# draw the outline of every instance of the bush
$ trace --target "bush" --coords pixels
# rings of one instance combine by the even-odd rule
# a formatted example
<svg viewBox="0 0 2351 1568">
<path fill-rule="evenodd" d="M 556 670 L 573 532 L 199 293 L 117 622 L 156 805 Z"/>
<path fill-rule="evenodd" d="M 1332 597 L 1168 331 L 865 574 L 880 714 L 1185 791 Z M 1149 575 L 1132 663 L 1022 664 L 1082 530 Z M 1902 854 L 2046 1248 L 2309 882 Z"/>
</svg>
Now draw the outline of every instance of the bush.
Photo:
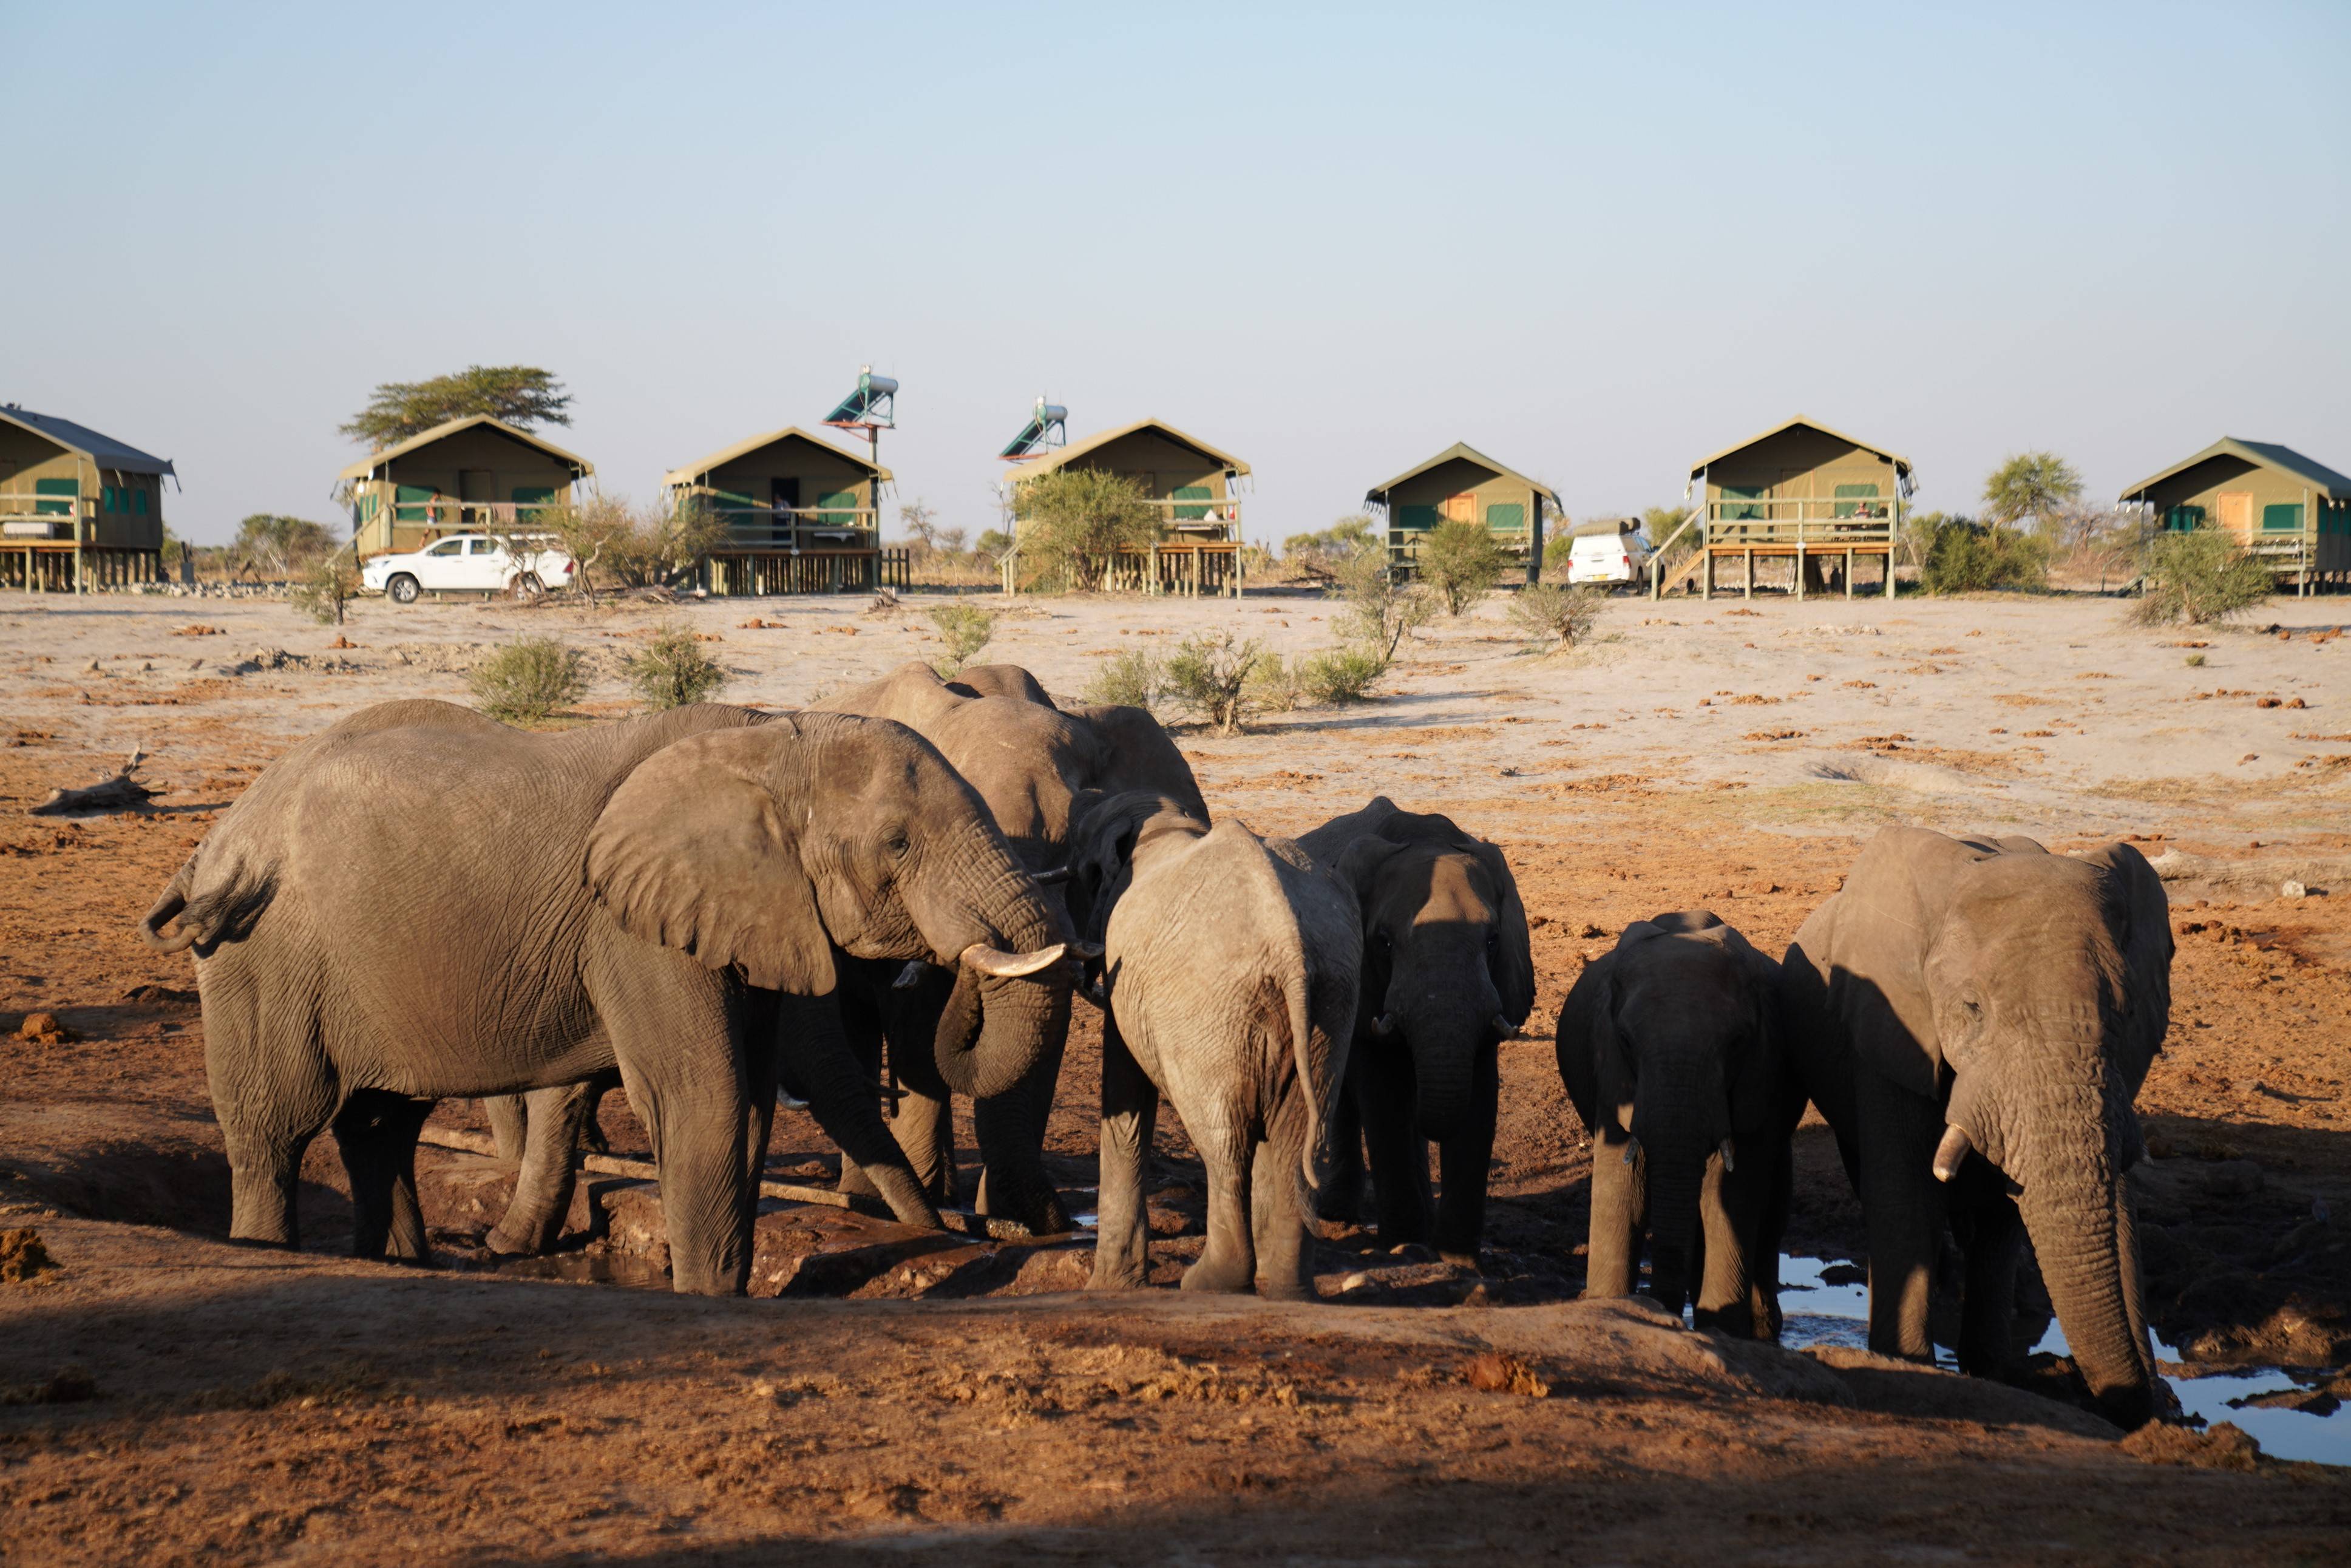
<svg viewBox="0 0 2351 1568">
<path fill-rule="evenodd" d="M 1145 649 L 1132 649 L 1111 655 L 1100 664 L 1082 693 L 1087 703 L 1151 708 L 1165 690 L 1165 673 L 1160 659 Z"/>
<path fill-rule="evenodd" d="M 673 622 L 658 627 L 643 652 L 626 662 L 626 679 L 648 709 L 659 711 L 710 699 L 727 683 L 727 673 L 705 653 L 695 634 L 684 623 Z"/>
<path fill-rule="evenodd" d="M 1380 551 L 1381 544 L 1373 518 L 1364 513 L 1343 517 L 1323 530 L 1290 536 L 1282 544 L 1282 559 L 1295 576 L 1325 581 L 1334 580 L 1343 561 L 1367 551 Z"/>
<path fill-rule="evenodd" d="M 1395 660 L 1405 642 L 1436 614 L 1437 601 L 1425 585 L 1399 583 L 1389 567 L 1384 549 L 1358 552 L 1339 563 L 1335 582 L 1348 607 L 1338 619 L 1335 629 L 1346 643 L 1363 647 L 1374 657 L 1381 674 Z"/>
<path fill-rule="evenodd" d="M 1373 683 L 1384 672 L 1385 663 L 1366 647 L 1357 646 L 1331 650 L 1304 661 L 1298 673 L 1307 697 L 1322 706 L 1340 706 L 1364 700 Z"/>
<path fill-rule="evenodd" d="M 1441 523 L 1422 538 L 1416 559 L 1419 577 L 1440 600 L 1449 616 L 1459 617 L 1492 589 L 1509 561 L 1506 554 L 1485 528 L 1473 522 L 1456 520 Z"/>
<path fill-rule="evenodd" d="M 2052 548 L 2045 538 L 2001 526 L 1986 526 L 1961 517 L 1940 520 L 1928 543 L 1921 577 L 1924 588 L 1938 594 L 1999 589 L 2037 588 L 2045 584 Z"/>
<path fill-rule="evenodd" d="M 1100 589 L 1116 551 L 1145 549 L 1158 538 L 1160 516 L 1139 483 L 1129 476 L 1088 468 L 1063 468 L 1021 484 L 1015 497 L 1020 550 L 1032 570 L 1055 570 L 1072 587 L 1089 591 Z"/>
<path fill-rule="evenodd" d="M 1259 659 L 1249 678 L 1249 698 L 1257 706 L 1269 712 L 1290 713 L 1311 700 L 1307 689 L 1306 669 L 1311 658 L 1304 656 L 1284 659 L 1280 654 L 1268 653 Z"/>
<path fill-rule="evenodd" d="M 1562 523 L 1562 529 L 1547 539 L 1544 547 L 1542 570 L 1545 575 L 1555 574 L 1564 577 L 1571 569 L 1574 537 L 1566 531 Z"/>
<path fill-rule="evenodd" d="M 357 595 L 360 585 L 359 572 L 349 551 L 339 551 L 316 559 L 302 573 L 289 592 L 289 602 L 299 612 L 321 624 L 343 624 L 348 602 Z"/>
<path fill-rule="evenodd" d="M 588 688 L 589 677 L 582 656 L 553 637 L 519 639 L 499 648 L 469 674 L 469 684 L 482 712 L 509 724 L 541 721 L 580 700 Z"/>
<path fill-rule="evenodd" d="M 2132 612 L 2134 621 L 2151 625 L 2183 621 L 2192 624 L 2230 620 L 2262 603 L 2275 589 L 2273 574 L 2260 559 L 2242 551 L 2228 535 L 2200 528 L 2160 535 L 2152 544 L 2144 580 L 2144 595 Z"/>
<path fill-rule="evenodd" d="M 550 535 L 578 565 L 571 584 L 592 601 L 600 577 L 610 587 L 640 587 L 671 583 L 690 571 L 704 554 L 725 540 L 726 527 L 709 509 L 695 505 L 633 507 L 623 497 L 598 494 L 538 508 L 520 518 L 506 546 L 510 556 L 522 560 L 543 548 L 542 538 Z"/>
<path fill-rule="evenodd" d="M 1585 637 L 1606 605 L 1607 594 L 1599 589 L 1537 583 L 1519 591 L 1508 607 L 1508 618 L 1535 643 L 1572 647 Z"/>
<path fill-rule="evenodd" d="M 953 680 L 969 660 L 987 646 L 992 637 L 995 617 L 992 613 L 966 605 L 947 605 L 929 611 L 929 617 L 945 646 L 943 653 L 932 663 L 943 678 Z"/>
<path fill-rule="evenodd" d="M 1224 736 L 1239 732 L 1253 705 L 1249 690 L 1251 674 L 1259 662 L 1263 648 L 1259 640 L 1238 640 L 1228 629 L 1185 639 L 1167 662 L 1165 676 L 1168 693 Z"/>
</svg>

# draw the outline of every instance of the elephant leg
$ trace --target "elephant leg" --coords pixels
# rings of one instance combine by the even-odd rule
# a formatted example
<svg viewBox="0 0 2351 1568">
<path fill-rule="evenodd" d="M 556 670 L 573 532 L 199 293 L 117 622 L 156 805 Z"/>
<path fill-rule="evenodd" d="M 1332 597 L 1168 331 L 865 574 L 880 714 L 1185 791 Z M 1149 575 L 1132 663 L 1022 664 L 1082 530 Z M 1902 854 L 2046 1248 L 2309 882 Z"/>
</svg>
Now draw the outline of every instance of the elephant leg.
<svg viewBox="0 0 2351 1568">
<path fill-rule="evenodd" d="M 301 1159 L 311 1140 L 328 1126 L 340 1107 L 340 1093 L 333 1066 L 318 1048 L 312 1011 L 258 997 L 250 980 L 234 987 L 216 984 L 206 996 L 206 1064 L 208 1082 L 232 1175 L 231 1239 L 299 1248 L 296 1197 Z"/>
<path fill-rule="evenodd" d="M 488 1249 L 502 1255 L 540 1255 L 553 1249 L 569 1213 L 575 1186 L 575 1154 L 590 1111 L 603 1091 L 604 1080 L 600 1079 L 534 1091 L 527 1096 L 502 1097 L 521 1104 L 527 1127 L 523 1141 L 521 1165 L 507 1210 L 486 1239 Z"/>
<path fill-rule="evenodd" d="M 1612 1125 L 1604 1127 L 1593 1137 L 1590 1211 L 1584 1296 L 1588 1298 L 1627 1298 L 1635 1293 L 1646 1214 L 1646 1174 L 1643 1159 L 1629 1138 Z"/>
<path fill-rule="evenodd" d="M 839 1023 L 845 1044 L 858 1068 L 861 1080 L 878 1101 L 885 1042 L 882 1020 L 863 1000 L 837 990 Z M 882 1196 L 858 1162 L 844 1157 L 836 1189 L 847 1196 L 875 1197 Z M 796 1066 L 783 1075 L 793 1081 L 799 1092 L 795 1096 L 813 1104 L 813 1098 Z M 898 1132 L 895 1114 L 886 1118 L 893 1132 Z"/>
<path fill-rule="evenodd" d="M 1475 1064 L 1469 1127 L 1439 1143 L 1440 1184 L 1434 1243 L 1446 1261 L 1475 1269 L 1479 1264 L 1491 1154 L 1498 1117 L 1499 1071 L 1497 1051 L 1489 1046 Z"/>
<path fill-rule="evenodd" d="M 1330 1166 L 1316 1193 L 1316 1211 L 1321 1218 L 1351 1226 L 1361 1222 L 1366 1170 L 1364 1156 L 1364 1120 L 1358 1102 L 1363 1076 L 1351 1059 L 1332 1110 Z"/>
<path fill-rule="evenodd" d="M 1752 1151 L 1738 1170 L 1726 1169 L 1719 1153 L 1709 1159 L 1700 1200 L 1702 1256 L 1692 1323 L 1742 1338 L 1769 1337 L 1767 1322 L 1756 1313 L 1756 1283 L 1750 1270 L 1770 1197 L 1771 1171 L 1756 1169 L 1757 1155 Z"/>
<path fill-rule="evenodd" d="M 518 1164 L 526 1157 L 528 1125 L 527 1096 L 518 1094 L 486 1096 L 478 1102 L 490 1125 L 497 1159 Z"/>
<path fill-rule="evenodd" d="M 872 1078 L 854 1058 L 841 1027 L 841 1011 L 831 998 L 804 998 L 779 996 L 777 1035 L 782 1060 L 806 1092 L 811 1113 L 824 1132 L 842 1150 L 844 1167 L 858 1166 L 900 1223 L 933 1229 L 942 1228 L 936 1211 L 881 1115 Z"/>
<path fill-rule="evenodd" d="M 1941 1130 L 1934 1103 L 1865 1074 L 1858 1095 L 1862 1123 L 1859 1142 L 1860 1191 L 1870 1254 L 1869 1349 L 1879 1354 L 1928 1361 L 1933 1357 L 1929 1317 L 1941 1197 L 1930 1168 Z"/>
<path fill-rule="evenodd" d="M 1111 1016 L 1103 1019 L 1101 1098 L 1102 1124 L 1098 1180 L 1096 1250 L 1090 1290 L 1139 1289 L 1146 1283 L 1148 1229 L 1144 1185 L 1159 1102 L 1158 1091 L 1126 1046 Z"/>
<path fill-rule="evenodd" d="M 1207 1178 L 1207 1241 L 1201 1255 L 1186 1270 L 1180 1284 L 1186 1291 L 1245 1292 L 1255 1287 L 1256 1272 L 1249 1213 L 1249 1170 L 1254 1140 L 1230 1126 L 1212 1124 L 1195 1128 L 1187 1117 L 1186 1124 L 1201 1156 Z"/>
<path fill-rule="evenodd" d="M 1058 1029 L 1051 1031 L 1036 1073 L 1005 1094 L 974 1103 L 975 1129 L 984 1163 L 975 1205 L 976 1212 L 1016 1218 L 1038 1235 L 1064 1234 L 1074 1228 L 1042 1161 L 1043 1145 L 1067 1040 L 1066 1012 Z"/>
<path fill-rule="evenodd" d="M 936 1204 L 944 1207 L 957 1206 L 961 1195 L 956 1163 L 951 1096 L 935 1096 L 902 1083 L 899 1102 L 889 1125 L 919 1184 Z"/>
<path fill-rule="evenodd" d="M 430 1253 L 414 1183 L 414 1151 L 418 1134 L 435 1102 L 374 1091 L 359 1091 L 338 1112 L 330 1124 L 350 1186 L 354 1213 L 353 1254 L 365 1260 L 388 1256 L 402 1261 L 429 1261 Z"/>
<path fill-rule="evenodd" d="M 1259 1294 L 1271 1300 L 1314 1300 L 1313 1239 L 1301 1168 L 1303 1114 L 1288 1118 L 1253 1146 L 1249 1197 Z"/>
<path fill-rule="evenodd" d="M 1431 1198 L 1426 1143 L 1419 1134 L 1410 1060 L 1400 1047 L 1390 1045 L 1367 1052 L 1363 1061 L 1364 1091 L 1358 1102 L 1366 1144 L 1377 1208 L 1379 1242 L 1387 1247 L 1427 1241 L 1430 1232 Z"/>
<path fill-rule="evenodd" d="M 2018 1208 L 2003 1191 L 1985 1190 L 1972 1193 L 1959 1228 L 1966 1262 L 1958 1354 L 1961 1372 L 1991 1379 L 2001 1376 L 2011 1362 L 2016 1277 L 2021 1259 L 2022 1227 Z M 1960 1176 L 1980 1178 L 1984 1188 L 1992 1186 L 1991 1173 L 1970 1167 Z"/>
<path fill-rule="evenodd" d="M 674 1289 L 684 1294 L 740 1294 L 747 1281 L 753 1190 L 747 1182 L 745 1104 L 749 1090 L 740 999 L 688 956 L 636 943 L 624 957 L 597 953 L 587 968 L 588 993 L 608 1034 L 630 1100 L 645 1126 L 659 1176 Z"/>
</svg>

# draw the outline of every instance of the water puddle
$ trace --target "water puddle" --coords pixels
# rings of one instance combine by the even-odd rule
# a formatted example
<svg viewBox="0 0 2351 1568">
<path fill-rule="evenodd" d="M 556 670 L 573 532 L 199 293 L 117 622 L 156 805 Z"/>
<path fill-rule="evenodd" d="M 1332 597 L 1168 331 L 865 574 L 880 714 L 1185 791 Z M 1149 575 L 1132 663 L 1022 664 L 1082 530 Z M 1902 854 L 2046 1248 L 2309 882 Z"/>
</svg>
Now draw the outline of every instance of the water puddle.
<svg viewBox="0 0 2351 1568">
<path fill-rule="evenodd" d="M 2279 1458 L 2351 1466 L 2351 1422 L 2289 1409 L 2231 1406 L 2232 1401 L 2303 1387 L 2291 1375 L 2275 1368 L 2239 1367 L 2190 1375 L 2166 1375 L 2184 1410 L 2212 1425 L 2231 1422 L 2255 1438 L 2265 1453 Z M 1782 1343 L 1793 1349 L 1823 1344 L 1867 1348 L 1867 1287 L 1860 1270 L 1849 1263 L 1783 1255 L 1782 1259 Z M 2062 1355 L 2070 1352 L 2054 1320 L 2032 1351 Z M 2159 1361 L 2178 1364 L 2179 1351 L 2158 1336 L 2153 1343 Z M 1956 1371 L 1956 1358 L 1949 1347 L 1936 1346 L 1936 1364 Z"/>
</svg>

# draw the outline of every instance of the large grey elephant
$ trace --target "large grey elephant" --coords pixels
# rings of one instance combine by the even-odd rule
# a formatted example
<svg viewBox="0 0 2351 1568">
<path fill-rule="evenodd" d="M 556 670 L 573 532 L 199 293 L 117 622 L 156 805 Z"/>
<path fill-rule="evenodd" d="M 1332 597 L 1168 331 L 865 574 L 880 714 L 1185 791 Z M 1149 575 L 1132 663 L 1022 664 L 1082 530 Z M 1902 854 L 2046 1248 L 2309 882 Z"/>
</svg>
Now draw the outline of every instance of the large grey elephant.
<svg viewBox="0 0 2351 1568">
<path fill-rule="evenodd" d="M 1468 833 L 1445 816 L 1406 813 L 1383 796 L 1301 836 L 1300 843 L 1320 863 L 1336 868 L 1355 893 L 1363 921 L 1362 987 L 1344 1091 L 1335 1121 L 1332 1173 L 1321 1199 L 1325 1217 L 1353 1220 L 1360 1207 L 1365 1145 L 1369 1154 L 1382 1243 L 1434 1241 L 1444 1258 L 1474 1267 L 1479 1250 L 1499 1095 L 1498 1044 L 1521 1026 L 1534 1004 L 1534 980 L 1526 914 L 1506 859 L 1496 846 Z M 1432 1207 L 1427 1144 L 1439 1147 L 1441 1186 Z"/>
<path fill-rule="evenodd" d="M 1208 1235 L 1202 1254 L 1183 1275 L 1183 1288 L 1300 1299 L 1314 1295 L 1310 1199 L 1328 1115 L 1344 1070 L 1356 1002 L 1361 936 L 1353 894 L 1292 842 L 1261 840 L 1234 821 L 1211 827 L 1165 796 L 1133 791 L 1100 800 L 1084 812 L 1072 856 L 1071 903 L 1087 935 L 1102 934 L 1104 999 L 1099 1224 L 1092 1289 L 1137 1288 L 1147 1277 L 1145 1168 L 1161 1094 L 1174 1103 L 1206 1167 Z"/>
<path fill-rule="evenodd" d="M 957 968 L 967 998 L 998 988 L 1065 994 L 1071 983 L 1057 912 L 1018 862 L 977 798 L 928 743 L 898 725 L 842 716 L 768 716 L 711 705 L 553 736 L 508 731 L 435 704 L 371 709 L 297 747 L 256 780 L 190 857 L 141 924 L 159 951 L 193 949 L 207 1030 L 207 1070 L 232 1167 L 234 1238 L 295 1245 L 295 1175 L 308 1142 L 331 1124 L 352 1163 L 364 1250 L 385 1245 L 381 1226 L 431 1100 L 553 1089 L 617 1066 L 654 1145 L 677 1290 L 705 1293 L 740 1290 L 748 1266 L 752 1180 L 772 1105 L 780 994 L 824 998 L 836 988 L 835 951 L 874 959 L 936 959 Z M 978 1082 L 998 1093 L 1033 1069 L 977 1039 Z"/>
<path fill-rule="evenodd" d="M 1652 1295 L 1677 1314 L 1695 1295 L 1695 1322 L 1740 1336 L 1778 1338 L 1778 1258 L 1792 1196 L 1791 1140 L 1805 1102 L 1782 1047 L 1777 964 L 1709 912 L 1659 915 L 1627 925 L 1612 950 L 1585 967 L 1563 1001 L 1554 1038 L 1562 1080 L 1591 1137 L 1593 1164 L 1586 1296 L 1633 1295 L 1645 1234 L 1649 1241 Z"/>
<path fill-rule="evenodd" d="M 2020 1217 L 2080 1372 L 2103 1408 L 2129 1426 L 2149 1419 L 2163 1400 L 2142 1308 L 2140 1270 L 2126 1175 L 2143 1152 L 2134 1101 L 2168 1029 L 2172 936 L 2161 883 L 2136 849 L 2116 842 L 2078 856 L 2053 855 L 2026 838 L 1959 838 L 1896 827 L 1870 841 L 1840 891 L 1802 925 L 1782 966 L 1792 1053 L 1808 1092 L 1834 1129 L 1869 1228 L 1871 1348 L 1888 1354 L 1928 1357 L 1929 1295 L 1940 1224 L 1948 1219 L 1967 1259 L 1959 1353 L 1965 1370 L 1994 1375 L 2008 1359 Z"/>
<path fill-rule="evenodd" d="M 1059 709 L 1029 672 L 1016 665 L 975 666 L 948 682 L 918 661 L 828 700 L 821 709 L 893 719 L 926 737 L 974 788 L 1025 867 L 1056 878 L 1067 868 L 1072 804 L 1081 791 L 1155 790 L 1205 820 L 1207 812 L 1190 768 L 1165 730 L 1146 710 L 1115 706 Z M 877 1072 L 885 1041 L 899 1099 L 892 1124 L 919 1180 L 935 1203 L 957 1201 L 950 1109 L 953 1095 L 971 1097 L 985 1175 L 977 1199 L 980 1212 L 1017 1219 L 1040 1235 L 1068 1231 L 1071 1223 L 1041 1163 L 1042 1144 L 1068 1031 L 1067 998 L 1022 1020 L 989 1019 L 989 1029 L 1029 1032 L 1036 1069 L 1016 1090 L 974 1097 L 971 1081 L 937 1061 L 932 1044 L 946 1018 L 954 976 L 940 969 L 906 974 L 899 965 L 845 966 L 840 997 L 843 1024 L 853 1050 Z M 860 1191 L 864 1171 L 845 1169 L 844 1185 Z"/>
</svg>

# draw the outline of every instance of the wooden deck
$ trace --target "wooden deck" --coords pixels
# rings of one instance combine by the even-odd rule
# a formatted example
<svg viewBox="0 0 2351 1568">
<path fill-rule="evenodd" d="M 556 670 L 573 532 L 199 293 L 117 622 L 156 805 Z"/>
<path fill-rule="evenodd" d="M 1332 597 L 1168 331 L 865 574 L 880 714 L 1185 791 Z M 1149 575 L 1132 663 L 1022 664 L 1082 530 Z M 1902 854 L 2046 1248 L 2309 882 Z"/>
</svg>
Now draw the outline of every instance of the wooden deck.
<svg viewBox="0 0 2351 1568">
<path fill-rule="evenodd" d="M 1856 569 L 1863 561 L 1877 560 L 1883 595 L 1894 596 L 1893 555 L 1899 522 L 1896 502 L 1793 498 L 1719 501 L 1692 511 L 1664 544 L 1668 548 L 1694 528 L 1699 532 L 1696 549 L 1668 577 L 1652 567 L 1652 594 L 1656 599 L 1696 576 L 1702 599 L 1711 599 L 1722 583 L 1723 562 L 1738 563 L 1736 588 L 1750 599 L 1757 588 L 1756 562 L 1782 559 L 1792 560 L 1792 593 L 1799 601 L 1834 570 L 1847 599 L 1855 597 Z"/>
<path fill-rule="evenodd" d="M 701 584 L 715 597 L 756 596 L 875 591 L 883 587 L 911 587 L 911 552 L 903 549 L 800 549 L 734 547 L 707 552 L 696 572 Z"/>
</svg>

